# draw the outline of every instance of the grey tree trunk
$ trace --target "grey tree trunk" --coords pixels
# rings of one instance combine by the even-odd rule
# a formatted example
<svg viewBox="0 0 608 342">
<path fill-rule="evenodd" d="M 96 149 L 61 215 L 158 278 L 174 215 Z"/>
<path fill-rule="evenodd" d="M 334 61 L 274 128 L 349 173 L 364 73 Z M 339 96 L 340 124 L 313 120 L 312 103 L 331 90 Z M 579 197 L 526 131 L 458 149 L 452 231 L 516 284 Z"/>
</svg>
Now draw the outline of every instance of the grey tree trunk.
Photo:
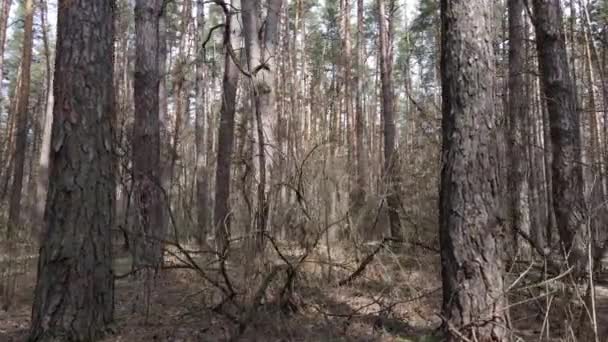
<svg viewBox="0 0 608 342">
<path fill-rule="evenodd" d="M 443 100 L 443 138 L 440 195 L 440 235 L 443 290 L 443 313 L 447 342 L 463 341 L 458 333 L 468 339 L 484 342 L 509 341 L 506 326 L 506 300 L 504 293 L 502 250 L 504 245 L 501 236 L 504 232 L 500 188 L 498 182 L 498 140 L 500 127 L 495 107 L 494 86 L 495 70 L 492 40 L 493 0 L 441 0 L 442 41 L 441 69 Z"/>
<path fill-rule="evenodd" d="M 243 1 L 241 14 L 248 65 L 253 78 L 254 107 L 255 119 L 257 127 L 256 140 L 258 158 L 257 171 L 259 180 L 257 194 L 257 202 L 256 228 L 258 232 L 258 246 L 262 246 L 263 234 L 266 230 L 268 215 L 268 194 L 270 187 L 267 179 L 270 175 L 274 151 L 277 147 L 276 137 L 277 117 L 274 112 L 274 94 L 273 87 L 276 49 L 278 34 L 279 15 L 283 4 L 283 0 L 267 0 L 267 15 L 263 27 L 260 15 L 260 0 Z M 257 34 L 263 29 L 263 34 Z"/>
<path fill-rule="evenodd" d="M 209 217 L 209 202 L 208 193 L 209 189 L 207 165 L 206 159 L 207 157 L 206 153 L 207 149 L 205 132 L 206 128 L 206 114 L 205 71 L 204 67 L 205 55 L 205 51 L 203 47 L 205 23 L 204 6 L 203 2 L 199 1 L 196 6 L 196 65 L 195 63 L 196 71 L 195 87 L 196 95 L 195 127 L 196 163 L 196 206 L 199 241 L 201 244 L 205 243 L 207 234 Z"/>
<path fill-rule="evenodd" d="M 518 231 L 530 236 L 530 213 L 528 193 L 529 192 L 528 181 L 526 174 L 526 160 L 521 157 L 526 155 L 525 137 L 527 130 L 526 126 L 529 101 L 526 90 L 526 84 L 525 63 L 526 57 L 524 24 L 525 14 L 523 0 L 508 0 L 509 34 L 509 69 L 508 92 L 509 138 L 509 146 L 510 166 L 508 170 L 508 189 L 510 204 L 510 217 L 515 236 L 515 242 L 523 240 L 517 239 Z M 522 244 L 516 244 L 517 248 L 522 248 L 524 257 L 529 257 L 529 247 L 524 239 Z"/>
<path fill-rule="evenodd" d="M 37 179 L 35 211 L 35 222 L 42 223 L 46 202 L 46 198 L 48 185 L 49 169 L 50 149 L 53 115 L 54 98 L 53 89 L 52 59 L 48 39 L 46 20 L 47 16 L 46 1 L 42 0 L 40 3 L 41 7 L 41 13 L 42 33 L 46 62 L 47 79 L 46 88 L 47 93 L 46 106 L 41 122 L 42 129 L 43 131 L 39 159 L 39 165 Z M 32 230 L 39 234 L 40 230 L 36 228 Z"/>
<path fill-rule="evenodd" d="M 356 174 L 354 202 L 355 207 L 362 205 L 365 201 L 366 195 L 366 175 L 365 170 L 367 166 L 365 162 L 366 152 L 364 144 L 364 133 L 365 125 L 363 103 L 363 82 L 360 74 L 364 66 L 364 47 L 365 41 L 363 27 L 364 16 L 363 18 L 364 9 L 363 0 L 357 0 L 357 40 L 355 54 L 356 67 L 354 76 L 355 78 L 354 82 L 356 87 L 355 112 L 355 165 Z"/>
<path fill-rule="evenodd" d="M 225 54 L 223 84 L 223 92 L 218 135 L 215 197 L 214 216 L 214 224 L 216 231 L 216 246 L 219 252 L 223 252 L 228 245 L 228 241 L 230 234 L 230 208 L 229 204 L 231 175 L 231 169 L 234 138 L 236 95 L 238 85 L 239 71 L 231 56 L 232 52 L 227 49 L 233 49 L 233 43 L 237 42 L 240 35 L 239 23 L 235 14 L 227 13 L 224 41 Z M 231 7 L 240 8 L 240 0 L 231 0 Z"/>
<path fill-rule="evenodd" d="M 161 13 L 161 0 L 137 0 L 135 6 L 135 21 L 136 53 L 134 83 L 135 123 L 134 121 L 132 158 L 135 220 L 132 225 L 131 238 L 134 240 L 130 244 L 133 257 L 133 268 L 137 269 L 145 267 L 158 268 L 162 262 L 162 245 L 161 241 L 165 236 L 163 216 L 164 212 L 160 162 L 159 84 L 161 79 L 159 68 L 159 20 Z"/>
<path fill-rule="evenodd" d="M 586 211 L 583 195 L 583 172 L 580 164 L 581 146 L 579 115 L 576 109 L 573 83 L 570 77 L 562 21 L 562 12 L 559 0 L 535 0 L 533 4 L 536 15 L 536 38 L 539 64 L 549 118 L 550 135 L 553 152 L 552 174 L 553 198 L 557 229 L 564 249 L 569 254 L 571 266 L 584 261 L 584 248 L 581 229 Z"/>
<path fill-rule="evenodd" d="M 49 190 L 38 268 L 38 275 L 32 311 L 32 325 L 29 341 L 91 341 L 99 339 L 113 318 L 113 274 L 111 266 L 111 232 L 114 216 L 114 175 L 112 169 L 112 152 L 113 140 L 111 120 L 114 111 L 112 70 L 113 66 L 113 17 L 114 7 L 110 1 L 75 1 L 61 0 L 59 4 L 56 66 L 55 75 L 55 97 Z"/>
</svg>

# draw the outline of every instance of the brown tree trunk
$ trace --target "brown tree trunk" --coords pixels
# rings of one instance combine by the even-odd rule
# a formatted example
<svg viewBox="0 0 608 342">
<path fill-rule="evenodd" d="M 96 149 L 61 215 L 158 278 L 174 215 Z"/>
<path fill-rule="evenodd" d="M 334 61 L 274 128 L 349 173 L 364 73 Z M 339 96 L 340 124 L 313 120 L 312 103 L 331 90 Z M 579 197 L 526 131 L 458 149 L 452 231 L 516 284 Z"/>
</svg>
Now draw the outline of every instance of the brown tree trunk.
<svg viewBox="0 0 608 342">
<path fill-rule="evenodd" d="M 113 111 L 112 66 L 113 60 L 113 4 L 108 1 L 73 1 L 63 0 L 59 2 L 56 68 L 55 73 L 55 97 L 49 192 L 42 243 L 38 266 L 38 275 L 32 312 L 32 325 L 29 341 L 90 341 L 99 339 L 113 317 L 113 276 L 111 264 L 111 232 L 114 216 L 114 182 L 112 168 L 112 136 L 111 118 Z"/>
<path fill-rule="evenodd" d="M 9 201 L 9 205 L 6 240 L 8 243 L 8 258 L 13 259 L 15 252 L 14 240 L 16 231 L 21 230 L 22 221 L 21 223 L 22 194 L 27 138 L 27 131 L 29 108 L 30 82 L 30 71 L 32 56 L 33 32 L 33 23 L 34 9 L 33 0 L 25 0 L 24 34 L 22 44 L 22 49 L 19 80 L 17 84 L 16 93 L 17 99 L 14 113 L 16 122 L 15 131 L 15 141 L 13 153 L 14 153 L 12 169 L 12 183 Z M 15 281 L 11 275 L 13 266 L 10 260 L 7 268 L 6 275 L 3 280 L 7 282 L 2 286 L 3 308 L 7 309 L 11 306 L 14 295 Z"/>
<path fill-rule="evenodd" d="M 482 342 L 509 341 L 506 325 L 506 300 L 504 293 L 502 250 L 503 217 L 501 210 L 498 180 L 498 150 L 497 146 L 500 127 L 495 107 L 494 86 L 495 69 L 492 42 L 492 0 L 441 0 L 442 41 L 441 68 L 443 99 L 443 153 L 440 195 L 440 235 L 443 288 L 443 313 L 447 342 L 463 341 L 461 337 Z"/>
<path fill-rule="evenodd" d="M 165 236 L 163 215 L 164 211 L 163 203 L 164 195 L 162 188 L 160 164 L 160 132 L 159 109 L 159 85 L 161 78 L 158 59 L 159 53 L 159 20 L 161 13 L 161 0 L 137 0 L 135 6 L 135 21 L 136 53 L 134 83 L 135 123 L 134 121 L 132 160 L 133 168 L 134 209 L 136 213 L 132 228 L 131 237 L 134 241 L 130 244 L 133 257 L 133 266 L 136 270 L 144 267 L 159 268 L 162 262 L 162 245 L 161 241 Z"/>
<path fill-rule="evenodd" d="M 524 22 L 525 16 L 523 0 L 508 0 L 509 32 L 509 66 L 508 95 L 509 135 L 509 146 L 510 166 L 508 170 L 508 189 L 510 204 L 510 216 L 514 234 L 517 242 L 517 232 L 520 231 L 527 235 L 530 235 L 530 213 L 528 193 L 528 181 L 526 175 L 526 160 L 521 157 L 526 155 L 525 136 L 527 131 L 526 127 L 528 108 L 528 99 L 526 88 L 525 62 L 526 58 Z M 516 247 L 523 247 L 524 256 L 529 257 L 529 250 L 526 246 L 527 242 Z"/>
<path fill-rule="evenodd" d="M 228 246 L 228 241 L 230 234 L 230 208 L 229 204 L 231 175 L 231 169 L 234 138 L 236 95 L 238 85 L 239 71 L 230 55 L 234 53 L 228 50 L 233 48 L 233 43 L 237 43 L 237 39 L 240 35 L 239 24 L 236 16 L 231 13 L 227 13 L 224 40 L 225 58 L 224 65 L 223 90 L 218 137 L 215 197 L 214 216 L 214 224 L 216 231 L 216 245 L 218 252 L 223 253 Z M 240 7 L 240 1 L 236 0 L 232 0 L 231 5 L 236 8 Z"/>
<path fill-rule="evenodd" d="M 568 65 L 562 21 L 562 13 L 559 0 L 535 0 L 533 4 L 536 21 L 536 36 L 539 64 L 549 118 L 551 145 L 553 149 L 552 178 L 553 194 L 553 202 L 556 218 L 556 223 L 561 242 L 565 251 L 570 257 L 570 265 L 579 262 L 584 262 L 584 248 L 581 229 L 586 211 L 583 195 L 583 179 L 582 168 L 579 162 L 581 153 L 581 141 L 579 125 L 579 116 L 576 108 L 573 84 L 568 71 Z"/>
<path fill-rule="evenodd" d="M 399 190 L 398 178 L 396 174 L 397 156 L 395 152 L 395 141 L 396 129 L 394 119 L 394 98 L 392 76 L 392 46 L 390 29 L 392 17 L 392 13 L 386 11 L 384 0 L 378 0 L 379 32 L 380 63 L 381 91 L 382 99 L 381 103 L 384 133 L 384 163 L 383 174 L 388 194 L 386 199 L 390 224 L 390 231 L 391 237 L 398 239 L 402 239 L 403 235 L 399 214 L 399 199 L 398 188 Z"/>
<path fill-rule="evenodd" d="M 17 100 L 15 113 L 16 117 L 15 139 L 13 177 L 9 206 L 8 226 L 9 236 L 13 233 L 15 229 L 19 229 L 21 222 L 20 218 L 23 176 L 27 138 L 27 131 L 29 107 L 30 83 L 30 71 L 32 56 L 34 7 L 33 0 L 26 0 L 25 5 L 24 32 L 22 50 L 20 82 L 17 91 Z"/>
</svg>

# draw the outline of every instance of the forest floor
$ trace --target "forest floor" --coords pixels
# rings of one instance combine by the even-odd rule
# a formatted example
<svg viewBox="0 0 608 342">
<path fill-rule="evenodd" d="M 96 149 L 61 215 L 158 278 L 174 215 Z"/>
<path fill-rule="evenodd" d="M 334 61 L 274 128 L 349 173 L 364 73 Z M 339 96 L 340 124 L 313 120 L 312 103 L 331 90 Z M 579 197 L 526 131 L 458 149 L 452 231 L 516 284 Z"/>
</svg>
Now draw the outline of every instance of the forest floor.
<svg viewBox="0 0 608 342">
<path fill-rule="evenodd" d="M 432 342 L 442 340 L 435 335 L 441 322 L 440 315 L 441 294 L 438 256 L 411 250 L 398 255 L 388 252 L 379 253 L 360 276 L 349 285 L 339 286 L 337 281 L 350 275 L 361 262 L 341 263 L 339 255 L 334 257 L 331 263 L 312 256 L 300 269 L 297 281 L 294 286 L 291 310 L 285 310 L 274 301 L 284 280 L 277 276 L 256 305 L 244 299 L 241 306 L 220 305 L 218 289 L 203 280 L 197 270 L 180 268 L 164 269 L 154 282 L 148 304 L 144 306 L 141 294 L 142 283 L 127 277 L 116 280 L 115 323 L 104 342 L 168 341 L 172 342 L 205 341 L 365 341 Z M 554 284 L 552 290 L 522 294 L 512 297 L 511 320 L 516 328 L 517 341 L 540 341 L 538 334 L 547 335 L 545 317 L 550 316 L 550 338 L 546 341 L 568 341 L 566 320 L 558 318 L 559 295 L 546 296 L 546 293 L 558 293 Z M 35 284 L 35 260 L 23 274 L 19 275 L 15 304 L 8 312 L 0 311 L 0 342 L 25 342 L 29 326 L 32 295 Z M 235 266 L 231 273 L 235 290 L 243 298 L 252 298 L 267 278 L 250 273 L 247 268 Z M 600 335 L 608 334 L 608 286 L 597 285 L 597 318 Z M 115 264 L 116 274 L 124 274 L 129 268 L 128 257 L 121 257 Z M 243 271 L 241 279 L 236 274 Z"/>
</svg>

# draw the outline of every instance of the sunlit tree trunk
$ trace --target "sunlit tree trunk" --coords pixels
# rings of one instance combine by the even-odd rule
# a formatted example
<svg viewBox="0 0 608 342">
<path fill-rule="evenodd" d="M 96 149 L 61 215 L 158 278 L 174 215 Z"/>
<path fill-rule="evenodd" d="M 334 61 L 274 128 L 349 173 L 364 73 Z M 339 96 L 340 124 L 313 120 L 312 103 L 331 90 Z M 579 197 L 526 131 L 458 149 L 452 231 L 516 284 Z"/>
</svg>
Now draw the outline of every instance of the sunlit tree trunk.
<svg viewBox="0 0 608 342">
<path fill-rule="evenodd" d="M 498 137 L 500 128 L 495 107 L 494 86 L 495 70 L 492 40 L 493 0 L 441 0 L 442 49 L 441 68 L 443 99 L 443 139 L 440 196 L 440 236 L 443 286 L 443 313 L 447 342 L 461 342 L 463 338 L 486 342 L 510 341 L 506 326 L 506 300 L 504 293 L 502 250 L 503 215 L 501 211 L 498 174 Z"/>
<path fill-rule="evenodd" d="M 54 96 L 53 91 L 53 71 L 51 66 L 52 62 L 51 53 L 49 45 L 46 21 L 47 17 L 46 1 L 42 0 L 40 3 L 41 7 L 41 14 L 42 34 L 44 49 L 47 75 L 46 90 L 47 94 L 46 107 L 42 116 L 41 125 L 43 131 L 39 159 L 39 166 L 37 180 L 35 211 L 35 222 L 42 223 L 46 201 L 48 184 L 50 149 L 53 115 Z M 33 228 L 39 235 L 39 229 Z"/>
</svg>

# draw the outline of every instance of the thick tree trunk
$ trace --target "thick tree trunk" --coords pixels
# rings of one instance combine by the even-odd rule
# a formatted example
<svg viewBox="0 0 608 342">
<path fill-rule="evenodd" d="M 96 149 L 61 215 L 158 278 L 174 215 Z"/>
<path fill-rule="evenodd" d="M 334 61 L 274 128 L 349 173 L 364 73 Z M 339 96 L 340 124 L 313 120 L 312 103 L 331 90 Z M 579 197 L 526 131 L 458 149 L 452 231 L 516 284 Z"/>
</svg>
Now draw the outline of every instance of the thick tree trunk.
<svg viewBox="0 0 608 342">
<path fill-rule="evenodd" d="M 568 71 L 568 65 L 562 21 L 562 13 L 559 0 L 534 0 L 533 4 L 536 15 L 536 36 L 539 64 L 549 118 L 550 134 L 553 151 L 552 173 L 553 201 L 558 231 L 563 248 L 570 257 L 569 260 L 571 265 L 584 262 L 584 251 L 582 226 L 585 221 L 586 210 L 583 195 L 583 177 L 582 168 L 579 162 L 581 153 L 581 141 L 579 125 L 579 117 L 575 103 L 574 87 Z"/>
<path fill-rule="evenodd" d="M 134 86 L 135 119 L 133 134 L 133 146 L 132 155 L 133 169 L 134 209 L 136 213 L 131 232 L 131 251 L 133 255 L 133 266 L 135 270 L 144 267 L 158 268 L 162 262 L 162 245 L 161 241 L 165 236 L 163 215 L 165 210 L 163 206 L 164 194 L 162 190 L 160 163 L 159 85 L 161 78 L 159 70 L 159 21 L 162 0 L 137 0 L 135 6 L 136 59 L 135 63 Z"/>
<path fill-rule="evenodd" d="M 523 248 L 524 256 L 529 257 L 529 249 L 526 240 L 517 239 L 518 231 L 530 236 L 530 213 L 528 193 L 528 181 L 526 175 L 526 161 L 521 157 L 526 155 L 525 136 L 527 131 L 526 127 L 528 108 L 528 98 L 526 90 L 526 84 L 525 63 L 526 59 L 524 22 L 525 16 L 523 0 L 508 0 L 509 32 L 509 77 L 508 86 L 509 146 L 510 166 L 508 170 L 508 189 L 510 204 L 510 215 L 515 241 L 523 241 L 523 245 L 516 244 L 517 248 Z"/>
<path fill-rule="evenodd" d="M 392 76 L 392 47 L 390 27 L 390 22 L 392 17 L 392 13 L 386 11 L 384 0 L 378 0 L 379 32 L 380 61 L 381 91 L 382 99 L 381 103 L 384 133 L 384 163 L 383 174 L 388 194 L 386 199 L 390 224 L 390 231 L 391 237 L 398 239 L 402 239 L 403 235 L 399 214 L 399 191 L 398 177 L 396 176 L 397 156 L 395 152 L 395 140 L 396 130 L 394 116 L 394 98 Z"/>
<path fill-rule="evenodd" d="M 113 4 L 108 1 L 74 1 L 62 0 L 59 4 L 56 68 L 55 73 L 55 97 L 49 190 L 38 270 L 38 275 L 32 312 L 32 325 L 29 341 L 90 341 L 99 339 L 113 317 L 113 275 L 111 265 L 111 232 L 114 216 L 114 176 L 112 170 L 112 136 L 111 118 L 113 111 L 112 69 L 113 41 Z"/>
<path fill-rule="evenodd" d="M 493 0 L 441 0 L 442 43 L 441 70 L 443 98 L 443 154 L 440 196 L 440 234 L 443 288 L 443 316 L 448 341 L 461 341 L 461 335 L 468 339 L 484 342 L 507 341 L 505 288 L 503 280 L 504 265 L 502 260 L 503 242 L 501 236 L 504 232 L 500 190 L 498 183 L 498 117 L 495 107 L 494 86 L 495 69 L 492 42 Z"/>
<path fill-rule="evenodd" d="M 224 41 L 225 54 L 223 84 L 223 91 L 218 137 L 215 197 L 214 216 L 214 224 L 216 231 L 216 246 L 219 252 L 223 252 L 228 246 L 228 241 L 230 234 L 230 208 L 229 204 L 231 175 L 231 169 L 234 138 L 236 95 L 238 85 L 239 71 L 232 58 L 229 49 L 233 48 L 233 44 L 237 42 L 240 35 L 239 23 L 236 16 L 230 13 L 226 19 L 227 25 L 225 30 Z M 231 5 L 236 8 L 240 7 L 240 0 L 232 0 Z"/>
</svg>

